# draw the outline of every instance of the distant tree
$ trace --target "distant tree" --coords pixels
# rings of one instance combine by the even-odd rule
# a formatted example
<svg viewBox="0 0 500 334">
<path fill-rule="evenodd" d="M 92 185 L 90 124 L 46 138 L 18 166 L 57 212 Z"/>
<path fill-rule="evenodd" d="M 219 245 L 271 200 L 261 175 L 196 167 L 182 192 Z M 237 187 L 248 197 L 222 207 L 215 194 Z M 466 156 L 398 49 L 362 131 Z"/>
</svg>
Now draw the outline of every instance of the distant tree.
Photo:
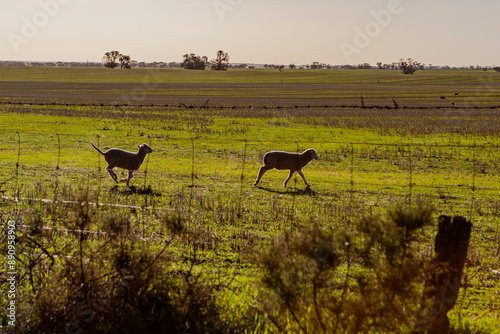
<svg viewBox="0 0 500 334">
<path fill-rule="evenodd" d="M 120 55 L 119 60 L 122 70 L 123 68 L 127 69 L 131 69 L 130 63 L 132 62 L 131 57 L 127 55 Z"/>
<path fill-rule="evenodd" d="M 310 64 L 310 69 L 322 69 L 323 65 L 318 62 L 313 62 L 311 66 Z"/>
<path fill-rule="evenodd" d="M 424 65 L 410 58 L 406 60 L 401 59 L 397 64 L 396 62 L 397 67 L 401 70 L 403 74 L 413 74 L 419 69 L 423 69 Z"/>
<path fill-rule="evenodd" d="M 292 64 L 289 65 L 290 70 L 291 69 L 295 69 L 296 67 L 296 65 L 292 63 Z"/>
<path fill-rule="evenodd" d="M 228 54 L 221 50 L 219 50 L 215 59 L 211 61 L 212 66 L 212 69 L 217 70 L 227 70 L 228 66 L 229 56 Z"/>
<path fill-rule="evenodd" d="M 383 69 L 383 65 L 382 62 L 377 62 L 377 64 L 375 65 L 377 65 L 379 69 Z"/>
<path fill-rule="evenodd" d="M 496 66 L 498 67 L 493 67 L 493 68 L 496 72 L 500 72 L 500 67 Z"/>
<path fill-rule="evenodd" d="M 187 69 L 204 70 L 207 64 L 208 58 L 204 56 L 205 57 L 201 57 L 193 53 L 189 54 L 187 54 L 183 55 L 183 62 L 181 63 L 181 67 L 185 69 Z"/>
<path fill-rule="evenodd" d="M 113 50 L 114 51 L 106 52 L 104 55 L 102 59 L 103 66 L 112 69 L 118 66 L 117 63 L 117 61 L 122 55 L 119 51 Z"/>
</svg>

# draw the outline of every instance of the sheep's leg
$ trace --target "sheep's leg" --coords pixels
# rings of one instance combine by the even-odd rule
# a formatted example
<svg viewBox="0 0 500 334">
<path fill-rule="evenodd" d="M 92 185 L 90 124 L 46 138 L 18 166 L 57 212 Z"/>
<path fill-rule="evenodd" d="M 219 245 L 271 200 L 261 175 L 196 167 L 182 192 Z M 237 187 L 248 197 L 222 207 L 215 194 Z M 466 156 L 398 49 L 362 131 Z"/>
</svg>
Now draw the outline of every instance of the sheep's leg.
<svg viewBox="0 0 500 334">
<path fill-rule="evenodd" d="M 115 167 L 108 166 L 106 169 L 111 177 L 115 183 L 118 183 L 117 175 L 114 171 L 113 168 Z"/>
<path fill-rule="evenodd" d="M 286 180 L 284 181 L 283 186 L 286 187 L 287 185 L 287 184 L 293 175 L 295 171 L 294 169 L 290 169 L 289 175 L 288 176 Z"/>
<path fill-rule="evenodd" d="M 126 185 L 129 186 L 129 183 L 132 178 L 133 180 L 133 172 L 134 172 L 133 170 L 129 170 L 128 173 L 128 177 L 124 179 L 122 179 L 122 181 L 126 181 Z"/>
<path fill-rule="evenodd" d="M 260 167 L 258 175 L 254 183 L 255 186 L 259 183 L 262 177 L 265 173 L 266 172 L 271 169 L 265 165 L 261 167 Z"/>
<path fill-rule="evenodd" d="M 129 171 L 128 170 L 127 176 L 127 177 L 122 178 L 121 177 L 120 182 L 126 182 L 128 179 L 129 175 L 128 174 L 131 172 Z M 122 174 L 123 176 L 123 173 Z"/>
<path fill-rule="evenodd" d="M 310 187 L 310 184 L 307 182 L 303 173 L 302 170 L 298 170 L 297 172 L 301 177 L 307 187 Z"/>
</svg>

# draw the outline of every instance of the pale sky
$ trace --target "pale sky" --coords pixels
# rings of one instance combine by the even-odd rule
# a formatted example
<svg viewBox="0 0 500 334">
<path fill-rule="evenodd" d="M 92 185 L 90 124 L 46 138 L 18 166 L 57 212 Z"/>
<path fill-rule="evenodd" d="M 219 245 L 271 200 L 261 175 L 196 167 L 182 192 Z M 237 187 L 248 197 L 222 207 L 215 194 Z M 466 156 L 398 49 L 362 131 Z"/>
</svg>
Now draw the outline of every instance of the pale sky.
<svg viewBox="0 0 500 334">
<path fill-rule="evenodd" d="M 410 57 L 426 64 L 459 66 L 464 65 L 500 65 L 500 0 L 494 0 L 120 0 L 0 0 L 1 8 L 0 60 L 47 61 L 100 61 L 105 51 L 118 50 L 138 61 L 182 61 L 182 54 L 195 53 L 213 60 L 218 50 L 227 51 L 233 63 L 309 64 L 315 61 L 331 64 L 390 63 Z"/>
</svg>

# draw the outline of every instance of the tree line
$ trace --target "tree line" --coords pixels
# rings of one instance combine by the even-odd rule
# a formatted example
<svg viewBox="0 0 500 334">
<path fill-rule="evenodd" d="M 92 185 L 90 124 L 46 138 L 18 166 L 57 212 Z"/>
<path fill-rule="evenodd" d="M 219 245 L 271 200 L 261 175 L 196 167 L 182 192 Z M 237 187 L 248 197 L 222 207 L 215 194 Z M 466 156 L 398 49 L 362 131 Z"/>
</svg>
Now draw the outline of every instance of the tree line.
<svg viewBox="0 0 500 334">
<path fill-rule="evenodd" d="M 215 59 L 209 61 L 208 57 L 204 56 L 200 56 L 193 53 L 183 55 L 183 60 L 179 67 L 192 70 L 203 70 L 208 67 L 215 70 L 227 70 L 229 65 L 228 63 L 230 58 L 228 54 L 222 50 L 219 50 L 216 55 Z M 104 67 L 112 69 L 118 67 L 118 63 L 120 64 L 120 68 L 125 69 L 131 69 L 131 64 L 135 64 L 138 62 L 131 59 L 131 57 L 118 51 L 114 50 L 105 53 L 102 59 L 102 63 Z"/>
<path fill-rule="evenodd" d="M 119 66 L 123 69 L 128 69 L 136 67 L 141 68 L 170 68 L 203 69 L 210 68 L 224 70 L 229 68 L 248 69 L 256 68 L 275 69 L 281 71 L 288 69 L 320 69 L 324 70 L 335 69 L 366 69 L 397 70 L 406 71 L 408 75 L 417 70 L 469 70 L 484 71 L 493 70 L 500 73 L 500 66 L 479 66 L 481 65 L 455 67 L 444 65 L 422 64 L 411 59 L 403 60 L 402 58 L 399 62 L 387 63 L 377 62 L 376 66 L 366 63 L 351 65 L 332 65 L 315 61 L 310 64 L 302 65 L 288 64 L 290 65 L 276 64 L 244 64 L 246 63 L 232 64 L 229 63 L 229 55 L 223 51 L 219 51 L 215 59 L 211 61 L 205 56 L 201 57 L 193 53 L 183 55 L 183 62 L 161 62 L 156 61 L 150 62 L 140 62 L 132 60 L 130 56 L 122 54 L 121 52 L 115 50 L 106 53 L 102 58 L 101 62 L 41 61 L 0 61 L 0 66 L 14 66 L 18 67 L 31 66 L 76 67 L 100 67 L 115 68 Z"/>
<path fill-rule="evenodd" d="M 228 54 L 222 50 L 219 50 L 216 55 L 215 59 L 209 61 L 207 56 L 200 56 L 193 53 L 183 55 L 183 62 L 181 63 L 181 67 L 187 69 L 203 70 L 207 67 L 210 66 L 211 69 L 218 70 L 227 70 L 228 64 L 230 58 Z"/>
</svg>

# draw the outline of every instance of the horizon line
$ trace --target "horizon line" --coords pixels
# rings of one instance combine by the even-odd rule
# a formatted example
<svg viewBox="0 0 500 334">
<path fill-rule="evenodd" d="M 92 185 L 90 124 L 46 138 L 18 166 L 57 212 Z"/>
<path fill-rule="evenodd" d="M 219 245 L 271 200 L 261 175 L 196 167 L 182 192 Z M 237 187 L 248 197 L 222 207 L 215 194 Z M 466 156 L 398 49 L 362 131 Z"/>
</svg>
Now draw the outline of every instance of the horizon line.
<svg viewBox="0 0 500 334">
<path fill-rule="evenodd" d="M 300 66 L 308 66 L 312 65 L 316 63 L 323 66 L 330 66 L 334 67 L 343 66 L 350 66 L 369 65 L 373 67 L 377 68 L 377 64 L 374 65 L 368 62 L 352 64 L 333 64 L 322 62 L 318 62 L 314 61 L 306 64 L 299 64 L 291 63 L 287 65 L 283 64 L 275 63 L 265 63 L 243 62 L 230 62 L 227 64 L 240 65 L 258 65 L 262 66 L 267 65 L 274 66 L 278 66 L 282 65 L 288 67 L 289 65 Z M 97 61 L 80 61 L 72 60 L 73 61 L 62 60 L 0 60 L 0 63 L 12 62 L 23 63 L 83 63 L 100 64 L 103 62 Z M 474 65 L 435 65 L 437 64 L 422 64 L 426 67 L 439 67 L 462 68 L 470 68 L 472 67 L 484 69 L 485 68 L 490 68 L 492 69 L 498 66 L 496 64 L 486 65 L 482 65 L 478 64 Z M 173 63 L 179 64 L 183 62 L 181 61 L 135 61 L 135 64 L 146 63 L 146 64 L 157 63 L 162 63 L 166 64 Z M 387 63 L 381 62 L 379 63 L 386 64 L 393 64 L 398 62 L 393 62 Z"/>
</svg>

